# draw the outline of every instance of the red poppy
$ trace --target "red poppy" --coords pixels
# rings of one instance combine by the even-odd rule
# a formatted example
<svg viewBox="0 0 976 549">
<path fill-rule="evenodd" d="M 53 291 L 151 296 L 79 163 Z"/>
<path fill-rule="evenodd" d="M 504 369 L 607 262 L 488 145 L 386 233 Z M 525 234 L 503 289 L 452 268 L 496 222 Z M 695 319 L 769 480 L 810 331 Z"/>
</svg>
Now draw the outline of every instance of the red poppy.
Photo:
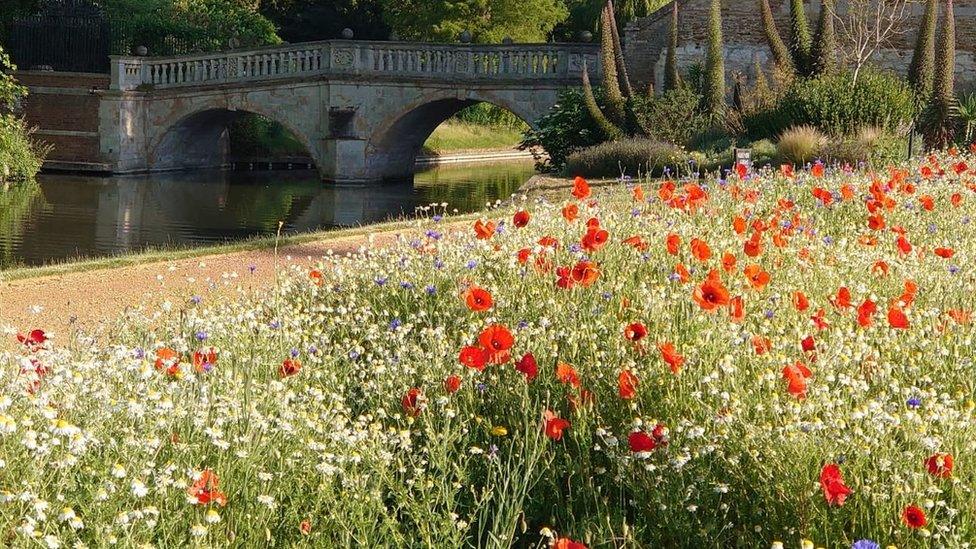
<svg viewBox="0 0 976 549">
<path fill-rule="evenodd" d="M 674 182 L 670 181 L 664 181 L 658 190 L 658 196 L 662 201 L 666 201 L 670 200 L 673 196 L 676 187 Z"/>
<path fill-rule="evenodd" d="M 477 238 L 483 240 L 489 239 L 494 235 L 496 228 L 495 222 L 491 221 L 485 222 L 479 219 L 474 223 L 474 228 Z"/>
<path fill-rule="evenodd" d="M 801 399 L 805 397 L 808 384 L 807 379 L 811 377 L 812 373 L 807 366 L 800 362 L 784 367 L 783 376 L 786 380 L 788 384 L 788 392 L 796 398 Z"/>
<path fill-rule="evenodd" d="M 634 322 L 627 326 L 624 331 L 624 336 L 628 341 L 637 342 L 644 338 L 647 334 L 647 329 L 641 322 Z"/>
<path fill-rule="evenodd" d="M 800 291 L 793 292 L 793 297 L 792 301 L 794 306 L 798 311 L 802 312 L 808 309 L 810 303 L 804 293 Z"/>
<path fill-rule="evenodd" d="M 934 208 L 934 198 L 930 195 L 919 195 L 919 201 L 924 209 L 927 211 L 932 211 Z"/>
<path fill-rule="evenodd" d="M 592 227 L 586 232 L 581 241 L 581 247 L 589 253 L 593 253 L 603 248 L 606 244 L 609 238 L 609 232 L 598 227 Z"/>
<path fill-rule="evenodd" d="M 657 345 L 663 360 L 667 363 L 673 374 L 678 374 L 683 366 L 685 359 L 682 355 L 677 352 L 673 343 L 669 342 L 664 342 Z"/>
<path fill-rule="evenodd" d="M 576 204 L 572 203 L 563 207 L 561 211 L 561 215 L 569 222 L 573 222 L 578 217 L 579 213 L 579 208 Z"/>
<path fill-rule="evenodd" d="M 745 254 L 750 257 L 756 257 L 762 254 L 761 232 L 754 232 L 752 236 L 744 243 L 743 248 Z"/>
<path fill-rule="evenodd" d="M 196 504 L 205 505 L 211 503 L 216 503 L 221 506 L 225 506 L 227 502 L 226 495 L 218 490 L 219 478 L 210 468 L 204 470 L 200 476 L 187 490 L 188 495 L 195 500 Z"/>
<path fill-rule="evenodd" d="M 962 202 L 963 196 L 959 193 L 955 193 L 951 196 L 950 201 L 951 203 L 954 207 L 958 207 Z"/>
<path fill-rule="evenodd" d="M 886 276 L 889 272 L 889 267 L 888 263 L 882 260 L 878 260 L 873 264 L 871 268 L 871 272 L 877 275 L 882 276 Z"/>
<path fill-rule="evenodd" d="M 309 277 L 316 286 L 322 286 L 324 283 L 324 278 L 322 272 L 318 270 L 311 270 L 309 273 Z"/>
<path fill-rule="evenodd" d="M 735 165 L 735 172 L 737 176 L 740 180 L 745 178 L 748 174 L 748 168 L 744 163 L 737 162 Z"/>
<path fill-rule="evenodd" d="M 304 520 L 300 523 L 299 528 L 302 534 L 306 535 L 310 535 L 312 528 L 310 520 Z"/>
<path fill-rule="evenodd" d="M 925 464 L 928 471 L 931 475 L 940 478 L 950 478 L 954 467 L 954 460 L 952 455 L 947 453 L 936 453 L 925 459 Z"/>
<path fill-rule="evenodd" d="M 815 315 L 811 316 L 811 319 L 816 327 L 820 330 L 825 329 L 829 327 L 829 323 L 825 319 L 826 311 L 822 308 L 817 311 Z"/>
<path fill-rule="evenodd" d="M 599 277 L 600 273 L 594 262 L 584 260 L 577 263 L 572 270 L 572 278 L 574 282 L 579 284 L 584 287 L 587 287 L 593 284 Z"/>
<path fill-rule="evenodd" d="M 834 306 L 840 309 L 845 309 L 852 306 L 850 290 L 846 287 L 841 286 L 838 291 L 837 295 L 830 300 Z"/>
<path fill-rule="evenodd" d="M 892 305 L 889 309 L 888 316 L 889 325 L 895 329 L 908 329 L 910 324 L 907 317 L 901 308 L 896 305 Z"/>
<path fill-rule="evenodd" d="M 459 356 L 459 362 L 467 367 L 479 370 L 480 371 L 484 370 L 489 360 L 489 352 L 483 348 L 474 346 L 466 346 L 461 349 Z"/>
<path fill-rule="evenodd" d="M 737 262 L 736 257 L 732 254 L 728 252 L 723 254 L 722 261 L 723 270 L 728 273 L 734 272 Z"/>
<path fill-rule="evenodd" d="M 744 268 L 744 273 L 753 289 L 762 290 L 769 282 L 771 277 L 768 272 L 764 271 L 758 264 L 751 264 Z"/>
<path fill-rule="evenodd" d="M 564 538 L 559 538 L 553 541 L 552 549 L 588 549 L 584 543 L 572 540 L 573 539 L 562 537 Z"/>
<path fill-rule="evenodd" d="M 639 382 L 636 376 L 628 370 L 622 370 L 618 377 L 618 392 L 621 399 L 628 400 L 633 399 L 636 395 L 636 389 Z"/>
<path fill-rule="evenodd" d="M 490 354 L 490 362 L 496 364 L 500 364 L 508 361 L 509 355 L 509 351 L 514 344 L 514 338 L 510 331 L 504 325 L 498 324 L 493 324 L 486 328 L 479 336 L 478 340 L 482 348 L 486 349 Z"/>
<path fill-rule="evenodd" d="M 169 369 L 174 367 L 180 362 L 180 354 L 171 348 L 166 347 L 159 349 L 155 352 L 156 358 L 154 365 L 157 370 Z"/>
<path fill-rule="evenodd" d="M 823 466 L 820 476 L 820 484 L 826 500 L 829 505 L 843 506 L 846 497 L 852 493 L 851 489 L 845 485 L 842 476 L 839 466 L 833 463 Z"/>
<path fill-rule="evenodd" d="M 641 185 L 638 185 L 633 188 L 632 193 L 634 201 L 639 202 L 643 202 L 645 198 L 643 189 Z"/>
<path fill-rule="evenodd" d="M 953 165 L 953 171 L 958 175 L 968 171 L 969 167 L 965 161 L 961 161 Z"/>
<path fill-rule="evenodd" d="M 732 322 L 739 323 L 744 319 L 744 301 L 742 296 L 736 296 L 730 300 L 729 305 L 730 319 Z"/>
<path fill-rule="evenodd" d="M 215 348 L 211 347 L 193 352 L 193 364 L 194 368 L 199 374 L 210 370 L 217 362 L 217 352 Z"/>
<path fill-rule="evenodd" d="M 804 352 L 815 352 L 815 340 L 813 336 L 807 336 L 806 338 L 802 339 L 801 343 L 801 347 Z"/>
<path fill-rule="evenodd" d="M 913 248 L 909 241 L 905 237 L 904 235 L 899 235 L 896 241 L 896 244 L 899 250 L 903 254 L 907 254 L 911 252 Z"/>
<path fill-rule="evenodd" d="M 903 523 L 910 528 L 915 529 L 923 528 L 927 523 L 927 519 L 923 510 L 919 507 L 915 505 L 908 505 L 903 511 L 901 518 Z"/>
<path fill-rule="evenodd" d="M 464 291 L 463 296 L 465 302 L 469 310 L 476 312 L 482 312 L 491 308 L 493 304 L 492 296 L 490 292 L 477 286 L 470 286 Z"/>
<path fill-rule="evenodd" d="M 579 377 L 572 365 L 561 361 L 557 363 L 556 374 L 557 380 L 564 384 L 568 384 L 578 388 L 581 384 Z"/>
<path fill-rule="evenodd" d="M 708 312 L 713 312 L 719 308 L 729 303 L 729 293 L 717 276 L 710 276 L 698 287 L 694 289 L 693 296 L 694 301 L 704 310 Z"/>
<path fill-rule="evenodd" d="M 824 173 L 824 165 L 820 162 L 816 162 L 811 168 L 811 174 L 814 178 L 818 178 L 823 177 Z"/>
<path fill-rule="evenodd" d="M 284 360 L 279 369 L 279 376 L 283 378 L 292 376 L 296 374 L 301 370 L 302 366 L 301 362 L 296 359 L 289 358 Z"/>
<path fill-rule="evenodd" d="M 939 257 L 947 259 L 953 257 L 954 253 L 954 249 L 949 247 L 937 247 L 934 251 L 935 255 L 939 256 Z"/>
<path fill-rule="evenodd" d="M 869 299 L 866 299 L 858 308 L 858 324 L 863 327 L 869 327 L 873 323 L 872 316 L 876 313 L 877 309 L 876 303 Z"/>
<path fill-rule="evenodd" d="M 700 261 L 707 261 L 711 256 L 711 251 L 706 242 L 700 239 L 693 238 L 690 245 L 693 256 Z"/>
<path fill-rule="evenodd" d="M 530 248 L 522 248 L 516 254 L 518 262 L 521 264 L 525 264 L 528 260 L 532 252 Z"/>
<path fill-rule="evenodd" d="M 628 441 L 631 452 L 636 453 L 653 451 L 656 447 L 656 441 L 649 435 L 642 431 L 636 431 L 628 434 Z"/>
<path fill-rule="evenodd" d="M 462 383 L 462 378 L 457 375 L 449 375 L 444 381 L 444 388 L 450 395 L 458 391 Z"/>
<path fill-rule="evenodd" d="M 953 319 L 956 323 L 961 325 L 968 324 L 970 320 L 970 312 L 960 309 L 951 309 L 947 311 L 948 316 Z"/>
<path fill-rule="evenodd" d="M 513 226 L 520 228 L 525 227 L 529 223 L 530 217 L 530 213 L 524 210 L 520 210 L 514 214 L 513 219 Z"/>
<path fill-rule="evenodd" d="M 678 255 L 679 251 L 680 241 L 680 237 L 676 234 L 672 233 L 667 236 L 665 241 L 667 250 L 669 254 L 674 255 Z"/>
<path fill-rule="evenodd" d="M 557 249 L 559 246 L 559 241 L 555 237 L 549 236 L 544 236 L 539 239 L 538 243 L 541 247 L 546 248 Z"/>
<path fill-rule="evenodd" d="M 885 219 L 882 213 L 878 212 L 879 213 L 872 214 L 868 216 L 868 227 L 873 230 L 883 230 L 886 226 Z"/>
<path fill-rule="evenodd" d="M 746 229 L 746 220 L 741 216 L 736 216 L 733 220 L 732 226 L 735 233 L 738 234 L 743 234 Z"/>
<path fill-rule="evenodd" d="M 794 178 L 794 170 L 792 164 L 781 164 L 780 171 L 782 175 L 788 178 Z"/>
<path fill-rule="evenodd" d="M 532 353 L 526 353 L 523 357 L 516 362 L 515 367 L 516 370 L 525 375 L 527 381 L 531 382 L 538 374 L 538 370 L 537 363 Z"/>
<path fill-rule="evenodd" d="M 424 398 L 420 389 L 416 387 L 411 387 L 404 395 L 401 400 L 401 404 L 403 409 L 406 414 L 412 417 L 418 417 L 422 411 L 424 402 Z"/>
<path fill-rule="evenodd" d="M 544 431 L 547 437 L 555 441 L 561 440 L 564 430 L 570 428 L 571 424 L 568 420 L 559 417 L 550 410 L 546 410 L 544 414 Z"/>
<path fill-rule="evenodd" d="M 649 246 L 648 242 L 646 242 L 640 235 L 636 235 L 626 239 L 621 242 L 624 244 L 630 246 L 640 251 L 645 251 Z"/>
<path fill-rule="evenodd" d="M 756 335 L 752 337 L 752 344 L 756 355 L 762 355 L 771 350 L 772 348 L 771 340 L 767 338 Z"/>
<path fill-rule="evenodd" d="M 590 186 L 584 178 L 577 176 L 574 180 L 574 187 L 572 193 L 573 196 L 580 200 L 588 198 L 591 194 Z"/>
</svg>

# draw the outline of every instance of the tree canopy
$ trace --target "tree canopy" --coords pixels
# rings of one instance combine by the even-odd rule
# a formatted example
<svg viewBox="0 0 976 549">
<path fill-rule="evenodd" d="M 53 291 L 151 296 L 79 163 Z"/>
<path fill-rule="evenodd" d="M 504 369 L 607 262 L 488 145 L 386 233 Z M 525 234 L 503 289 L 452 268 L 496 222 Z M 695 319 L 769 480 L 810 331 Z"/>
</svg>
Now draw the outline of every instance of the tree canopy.
<svg viewBox="0 0 976 549">
<path fill-rule="evenodd" d="M 380 0 L 385 21 L 396 33 L 399 38 L 411 40 L 454 41 L 465 30 L 471 32 L 474 41 L 483 43 L 500 42 L 507 36 L 518 42 L 545 42 L 555 25 L 566 18 L 568 14 L 564 0 Z"/>
</svg>

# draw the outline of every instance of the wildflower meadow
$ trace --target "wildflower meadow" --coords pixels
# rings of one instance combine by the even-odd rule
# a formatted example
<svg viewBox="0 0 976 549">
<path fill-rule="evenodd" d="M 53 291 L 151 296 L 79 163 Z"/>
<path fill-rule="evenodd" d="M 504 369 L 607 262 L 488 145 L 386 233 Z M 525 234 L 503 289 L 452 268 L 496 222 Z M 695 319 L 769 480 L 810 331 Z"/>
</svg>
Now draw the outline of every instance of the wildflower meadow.
<svg viewBox="0 0 976 549">
<path fill-rule="evenodd" d="M 976 537 L 973 312 L 976 247 L 976 157 L 954 150 L 882 170 L 790 165 L 751 173 L 741 165 L 721 178 L 632 180 L 597 188 L 578 178 L 572 188 L 489 206 L 477 222 L 457 224 L 440 207 L 430 210 L 390 246 L 366 247 L 352 256 L 327 256 L 315 269 L 282 270 L 274 291 L 219 300 L 191 299 L 164 309 L 131 313 L 110 336 L 97 339 L 45 333 L 43 326 L 19 326 L 17 349 L 0 354 L 0 545 L 15 547 L 813 547 L 968 547 Z"/>
</svg>

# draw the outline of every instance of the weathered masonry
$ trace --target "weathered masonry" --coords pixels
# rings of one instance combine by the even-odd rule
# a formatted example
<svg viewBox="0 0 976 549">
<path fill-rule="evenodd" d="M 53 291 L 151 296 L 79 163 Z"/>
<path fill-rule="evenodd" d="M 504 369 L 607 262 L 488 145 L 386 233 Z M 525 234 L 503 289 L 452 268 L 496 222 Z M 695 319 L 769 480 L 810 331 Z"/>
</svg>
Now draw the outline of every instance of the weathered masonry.
<svg viewBox="0 0 976 549">
<path fill-rule="evenodd" d="M 768 70 L 770 53 L 763 31 L 756 0 L 737 1 L 722 0 L 723 32 L 726 67 L 730 77 L 740 73 L 751 81 L 754 77 L 756 61 Z M 630 75 L 634 80 L 647 84 L 654 83 L 656 88 L 662 83 L 672 3 L 668 4 L 652 14 L 629 23 L 625 31 L 625 51 Z M 675 54 L 680 68 L 703 62 L 710 0 L 677 0 L 679 7 L 679 46 Z M 976 0 L 954 0 L 954 9 L 956 24 L 956 77 L 958 86 L 963 90 L 976 86 Z M 904 74 L 910 62 L 920 19 L 924 8 L 924 2 L 914 2 L 909 5 L 910 14 L 902 23 L 889 48 L 881 50 L 873 61 L 875 65 Z M 789 0 L 769 0 L 777 26 L 783 40 L 788 40 L 789 28 Z M 805 0 L 810 25 L 815 26 L 822 0 Z M 848 8 L 847 0 L 838 0 L 835 4 L 839 13 L 843 14 Z"/>
<path fill-rule="evenodd" d="M 332 41 L 170 58 L 136 57 L 113 57 L 110 89 L 97 91 L 99 156 L 114 174 L 220 166 L 226 161 L 228 124 L 242 111 L 259 114 L 283 124 L 304 144 L 324 179 L 338 181 L 372 181 L 411 173 L 414 160 L 428 136 L 442 122 L 461 109 L 477 102 L 493 103 L 532 123 L 555 104 L 560 89 L 579 84 L 584 63 L 598 71 L 597 46 L 584 44 L 496 45 L 447 45 L 392 42 Z"/>
</svg>

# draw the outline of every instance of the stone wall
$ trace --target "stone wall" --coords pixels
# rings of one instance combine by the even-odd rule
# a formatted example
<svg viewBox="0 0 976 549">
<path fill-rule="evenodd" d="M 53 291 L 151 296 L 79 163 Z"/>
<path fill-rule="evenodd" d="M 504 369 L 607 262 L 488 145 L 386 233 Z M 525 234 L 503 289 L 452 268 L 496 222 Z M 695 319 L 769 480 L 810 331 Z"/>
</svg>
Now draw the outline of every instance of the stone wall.
<svg viewBox="0 0 976 549">
<path fill-rule="evenodd" d="M 755 61 L 766 63 L 769 52 L 762 26 L 757 0 L 722 0 L 723 32 L 726 55 L 726 68 L 730 77 L 738 72 L 751 78 Z M 631 77 L 644 84 L 661 82 L 668 35 L 671 8 L 669 4 L 650 16 L 632 21 L 625 30 L 625 52 Z M 704 47 L 707 37 L 707 22 L 710 0 L 677 0 L 679 4 L 679 49 L 676 56 L 680 67 L 685 67 L 704 60 Z M 954 4 L 957 45 L 957 82 L 962 89 L 973 88 L 976 81 L 976 0 L 956 0 Z M 899 34 L 891 42 L 891 49 L 880 52 L 873 61 L 876 65 L 904 74 L 910 61 L 918 24 L 923 10 L 923 4 L 916 3 Z M 788 0 L 770 0 L 777 27 L 784 40 L 788 42 L 789 25 Z M 807 0 L 807 8 L 811 29 L 815 28 L 821 0 Z M 844 13 L 848 2 L 840 0 L 837 4 L 838 13 Z"/>
<path fill-rule="evenodd" d="M 92 165 L 101 163 L 99 136 L 99 114 L 100 97 L 97 90 L 106 90 L 110 83 L 109 75 L 82 73 L 20 71 L 14 75 L 18 81 L 29 88 L 29 96 L 22 102 L 21 111 L 29 125 L 36 128 L 35 138 L 52 147 L 48 160 L 48 165 L 67 164 Z"/>
</svg>

